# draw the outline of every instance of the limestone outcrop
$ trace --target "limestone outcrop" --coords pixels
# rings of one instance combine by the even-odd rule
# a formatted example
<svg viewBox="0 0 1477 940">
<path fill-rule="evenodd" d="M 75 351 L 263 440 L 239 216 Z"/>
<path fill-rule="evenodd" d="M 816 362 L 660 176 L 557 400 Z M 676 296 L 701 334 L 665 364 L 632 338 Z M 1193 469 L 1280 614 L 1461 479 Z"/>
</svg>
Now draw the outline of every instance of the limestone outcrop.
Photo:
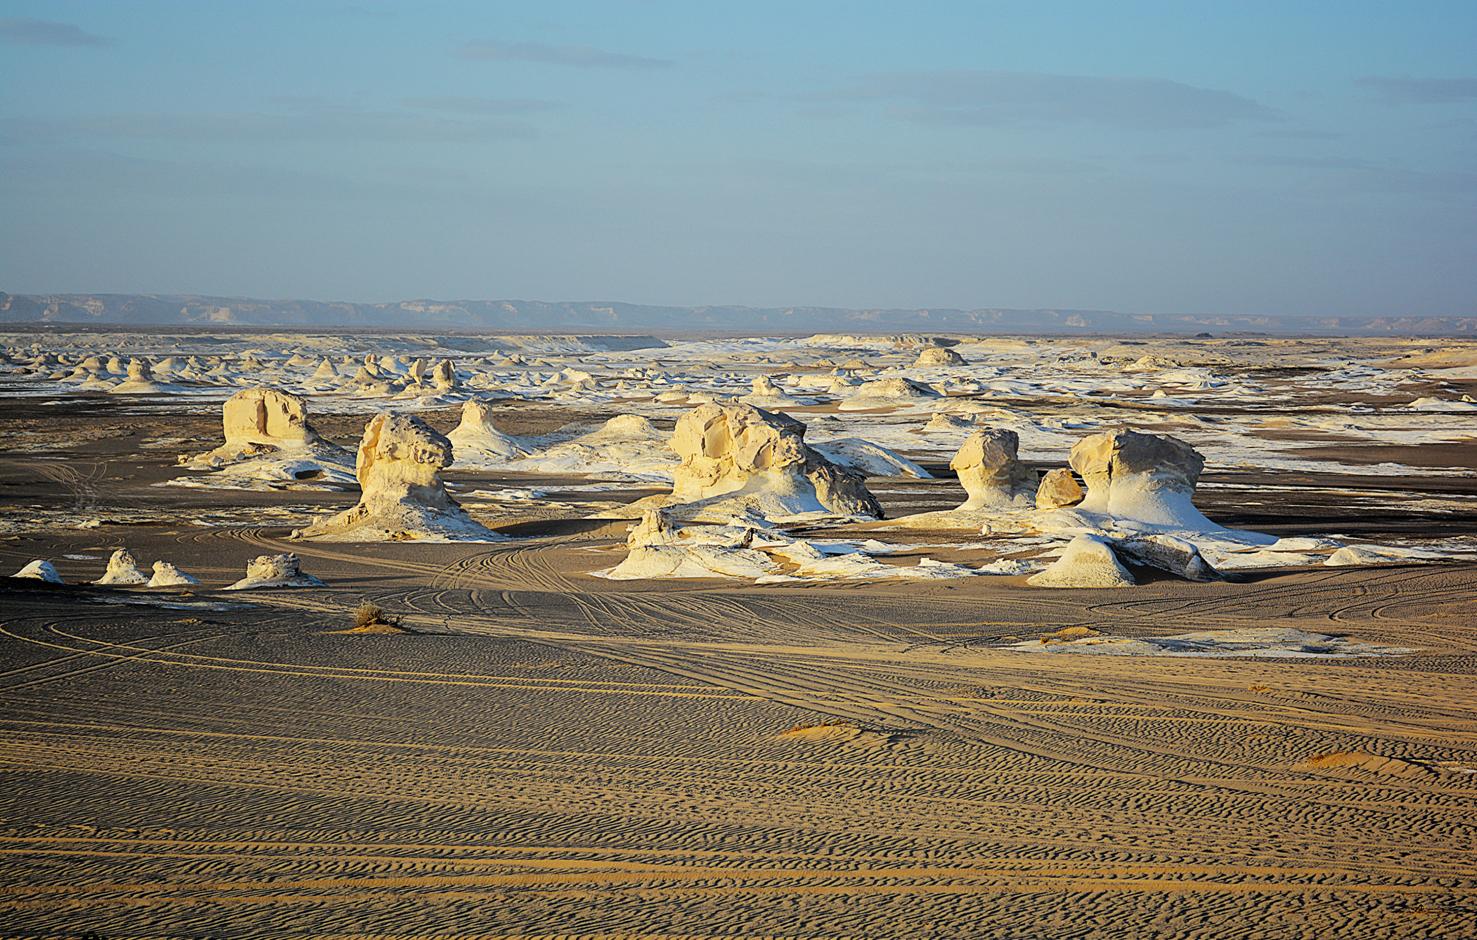
<svg viewBox="0 0 1477 940">
<path fill-rule="evenodd" d="M 32 579 L 54 584 L 64 584 L 65 582 L 50 560 L 39 559 L 29 562 L 10 577 L 22 579 Z"/>
<path fill-rule="evenodd" d="M 515 459 L 528 453 L 528 449 L 513 437 L 505 434 L 496 428 L 493 421 L 493 409 L 489 403 L 477 400 L 468 400 L 463 405 L 460 424 L 446 436 L 453 446 L 454 458 L 457 465 L 499 463 Z"/>
<path fill-rule="evenodd" d="M 1043 476 L 1038 487 L 1035 500 L 1036 508 L 1043 510 L 1050 510 L 1074 506 L 1082 502 L 1086 495 L 1071 469 L 1058 468 L 1049 471 Z"/>
<path fill-rule="evenodd" d="M 957 509 L 967 511 L 991 508 L 1030 506 L 1035 488 L 1035 473 L 1018 459 L 1019 438 L 1017 433 L 1008 429 L 980 428 L 970 435 L 950 463 L 968 494 L 968 500 Z"/>
<path fill-rule="evenodd" d="M 928 346 L 923 348 L 914 364 L 917 367 L 929 367 L 963 365 L 967 363 L 964 357 L 951 348 L 939 346 Z"/>
<path fill-rule="evenodd" d="M 341 541 L 446 540 L 489 541 L 503 538 L 472 520 L 447 491 L 440 472 L 453 462 L 452 442 L 417 417 L 382 413 L 369 420 L 357 451 L 356 474 L 361 490 L 360 502 L 352 508 L 293 533 L 295 537 Z"/>
<path fill-rule="evenodd" d="M 293 553 L 272 555 L 260 555 L 248 563 L 245 577 L 228 586 L 225 590 L 242 590 L 276 588 L 324 587 L 324 581 L 301 571 L 299 557 Z"/>
<path fill-rule="evenodd" d="M 712 503 L 721 497 L 726 514 L 753 509 L 770 518 L 814 512 L 880 518 L 883 511 L 860 477 L 836 466 L 804 442 L 805 426 L 791 417 L 740 403 L 707 403 L 688 412 L 677 423 L 670 445 L 681 461 L 674 471 L 670 504 Z"/>
<path fill-rule="evenodd" d="M 334 450 L 342 454 L 342 450 L 324 442 L 308 422 L 305 402 L 300 397 L 265 387 L 242 389 L 223 404 L 222 419 L 225 442 L 219 447 L 194 457 L 181 458 L 181 464 L 200 469 L 219 468 L 237 461 L 266 454 L 322 452 L 331 455 Z"/>
<path fill-rule="evenodd" d="M 1060 557 L 1050 566 L 1029 578 L 1027 583 L 1034 586 L 1060 588 L 1113 588 L 1133 586 L 1136 582 L 1132 575 L 1121 563 L 1107 540 L 1096 535 L 1084 534 L 1076 537 L 1068 543 Z"/>
<path fill-rule="evenodd" d="M 167 587 L 186 587 L 198 585 L 200 581 L 195 577 L 185 572 L 170 562 L 160 560 L 154 563 L 152 576 L 148 582 L 147 586 L 152 588 Z"/>
<path fill-rule="evenodd" d="M 118 549 L 112 553 L 103 576 L 94 581 L 93 584 L 103 586 L 143 586 L 150 580 L 143 572 L 134 556 L 125 549 Z"/>
<path fill-rule="evenodd" d="M 1189 531 L 1216 531 L 1222 528 L 1208 520 L 1192 503 L 1193 492 L 1204 464 L 1204 457 L 1191 446 L 1175 438 L 1127 430 L 1114 430 L 1085 437 L 1072 448 L 1068 462 L 1087 484 L 1087 492 L 1078 509 L 1145 524 Z"/>
</svg>

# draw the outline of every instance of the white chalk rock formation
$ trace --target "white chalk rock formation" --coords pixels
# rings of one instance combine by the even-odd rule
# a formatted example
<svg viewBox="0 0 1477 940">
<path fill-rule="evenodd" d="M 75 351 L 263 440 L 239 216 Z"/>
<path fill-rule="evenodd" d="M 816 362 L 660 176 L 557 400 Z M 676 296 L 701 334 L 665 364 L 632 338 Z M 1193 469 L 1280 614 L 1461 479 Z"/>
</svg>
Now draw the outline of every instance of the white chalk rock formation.
<svg viewBox="0 0 1477 940">
<path fill-rule="evenodd" d="M 1068 544 L 1059 559 L 1044 570 L 1030 577 L 1026 583 L 1034 586 L 1060 588 L 1113 588 L 1133 586 L 1136 582 L 1131 574 L 1121 563 L 1107 540 L 1094 535 L 1084 534 L 1076 537 Z"/>
<path fill-rule="evenodd" d="M 1066 468 L 1058 468 L 1049 471 L 1043 476 L 1038 487 L 1035 500 L 1036 508 L 1047 511 L 1078 505 L 1085 497 L 1085 493 L 1071 470 Z"/>
<path fill-rule="evenodd" d="M 961 484 L 968 492 L 968 499 L 957 510 L 968 511 L 992 508 L 1025 507 L 1030 505 L 1035 487 L 1035 473 L 1018 460 L 1019 437 L 1017 433 L 1008 429 L 982 428 L 971 434 L 950 462 L 950 468 L 956 471 Z"/>
<path fill-rule="evenodd" d="M 448 493 L 440 474 L 453 460 L 452 442 L 415 416 L 380 414 L 368 422 L 357 452 L 356 473 L 362 496 L 357 506 L 295 532 L 294 537 L 342 541 L 452 540 L 462 541 L 492 541 L 504 538 L 473 521 Z"/>
<path fill-rule="evenodd" d="M 93 582 L 95 585 L 108 586 L 139 586 L 147 584 L 149 579 L 140 568 L 134 556 L 125 549 L 119 549 L 112 553 L 103 576 Z"/>
<path fill-rule="evenodd" d="M 848 437 L 832 439 L 812 444 L 813 449 L 837 466 L 863 477 L 880 476 L 904 476 L 920 479 L 929 479 L 932 475 L 918 464 L 890 449 L 862 438 Z"/>
<path fill-rule="evenodd" d="M 316 577 L 302 572 L 298 555 L 291 553 L 259 556 L 248 563 L 245 577 L 229 586 L 225 590 L 247 590 L 251 589 L 323 587 L 325 583 Z"/>
<path fill-rule="evenodd" d="M 12 578 L 33 579 L 55 584 L 65 584 L 63 579 L 49 560 L 38 559 L 28 563 L 12 575 Z"/>
<path fill-rule="evenodd" d="M 804 442 L 805 426 L 792 418 L 744 404 L 700 404 L 679 419 L 670 444 L 681 460 L 673 472 L 673 488 L 669 504 L 702 504 L 730 515 L 751 508 L 770 518 L 816 512 L 881 518 L 882 509 L 860 478 L 836 466 Z"/>
<path fill-rule="evenodd" d="M 1205 460 L 1192 446 L 1171 437 L 1117 429 L 1092 435 L 1079 441 L 1071 450 L 1069 463 L 1087 484 L 1087 495 L 1077 508 L 1126 520 L 1185 531 L 1214 532 L 1225 530 L 1205 517 L 1192 503 L 1194 489 Z"/>
<path fill-rule="evenodd" d="M 516 439 L 498 430 L 493 423 L 493 409 L 489 403 L 477 400 L 468 400 L 463 405 L 460 424 L 446 436 L 453 446 L 455 462 L 457 466 L 499 464 L 528 454 L 528 449 Z"/>
<path fill-rule="evenodd" d="M 934 413 L 922 429 L 925 433 L 936 432 L 949 432 L 972 429 L 977 426 L 977 418 L 972 415 L 950 413 L 941 411 Z"/>
<path fill-rule="evenodd" d="M 1190 581 L 1212 581 L 1221 580 L 1221 576 L 1214 566 L 1204 558 L 1197 546 L 1187 540 L 1164 534 L 1131 537 L 1114 542 L 1113 548 L 1120 556 L 1137 565 L 1156 568 Z"/>
<path fill-rule="evenodd" d="M 308 422 L 304 400 L 297 396 L 266 387 L 256 387 L 242 390 L 231 396 L 223 405 L 223 427 L 225 443 L 210 451 L 192 458 L 182 458 L 182 464 L 198 468 L 217 468 L 250 457 L 281 452 L 303 453 L 313 450 L 338 449 L 324 443 Z"/>
<path fill-rule="evenodd" d="M 937 391 L 923 384 L 899 377 L 867 381 L 852 392 L 851 397 L 840 405 L 842 410 L 856 410 L 881 406 L 889 404 L 919 402 L 940 397 Z"/>
<path fill-rule="evenodd" d="M 127 368 L 127 377 L 125 381 L 109 389 L 109 394 L 157 394 L 167 390 L 154 380 L 151 367 L 147 360 L 140 358 L 134 358 L 129 361 Z"/>
<path fill-rule="evenodd" d="M 180 569 L 170 562 L 160 560 L 154 563 L 152 576 L 148 582 L 147 586 L 152 588 L 165 587 L 183 587 L 199 585 L 198 579 Z"/>
<path fill-rule="evenodd" d="M 954 366 L 966 364 L 966 360 L 961 355 L 951 348 L 939 346 L 928 346 L 922 349 L 914 365 L 920 367 Z"/>
<path fill-rule="evenodd" d="M 756 579 L 774 573 L 779 567 L 769 556 L 750 547 L 754 536 L 753 530 L 730 526 L 678 530 L 666 509 L 648 509 L 630 530 L 627 537 L 628 555 L 621 563 L 600 574 L 612 580 L 687 578 L 731 578 Z"/>
</svg>

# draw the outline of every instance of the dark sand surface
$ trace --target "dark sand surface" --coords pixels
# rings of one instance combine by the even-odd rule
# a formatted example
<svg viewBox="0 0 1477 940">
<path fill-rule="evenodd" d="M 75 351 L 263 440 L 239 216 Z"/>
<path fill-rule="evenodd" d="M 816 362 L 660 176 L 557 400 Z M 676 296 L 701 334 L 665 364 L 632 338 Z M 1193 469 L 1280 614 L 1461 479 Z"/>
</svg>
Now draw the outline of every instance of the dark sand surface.
<svg viewBox="0 0 1477 940">
<path fill-rule="evenodd" d="M 4 425 L 70 443 L 0 458 L 0 492 L 8 522 L 37 521 L 0 541 L 0 570 L 51 557 L 70 582 L 96 578 L 113 547 L 175 562 L 206 583 L 188 594 L 0 583 L 0 933 L 9 936 L 487 936 L 1472 937 L 1477 911 L 1477 564 L 1290 571 L 1204 585 L 1159 578 L 1131 591 L 1033 591 L 1018 577 L 891 585 L 608 582 L 587 575 L 620 559 L 624 524 L 576 520 L 587 506 L 486 518 L 520 537 L 502 544 L 304 544 L 284 538 L 310 512 L 346 505 L 353 493 L 216 491 L 159 487 L 177 454 L 209 446 L 219 419 L 160 416 L 147 427 L 120 427 L 101 406 L 36 416 L 8 402 Z M 1372 538 L 1473 533 L 1473 511 L 1422 510 L 1416 500 L 1470 490 L 1447 478 L 1210 475 L 1199 501 L 1215 519 L 1281 533 L 1357 531 Z M 1192 659 L 1034 655 L 1001 647 L 1077 625 L 1127 637 L 1283 625 L 1410 648 L 1411 655 L 1349 660 Z M 293 550 L 328 589 L 222 593 L 254 554 Z M 890 511 L 942 509 L 958 501 L 957 483 L 886 481 Z M 401 634 L 344 635 L 363 597 L 402 618 Z M 62 520 L 131 515 L 136 524 L 70 529 Z M 1388 498 L 1382 512 L 1353 508 L 1347 490 Z M 464 492 L 510 478 L 449 473 Z M 140 450 L 161 437 L 185 443 Z"/>
</svg>

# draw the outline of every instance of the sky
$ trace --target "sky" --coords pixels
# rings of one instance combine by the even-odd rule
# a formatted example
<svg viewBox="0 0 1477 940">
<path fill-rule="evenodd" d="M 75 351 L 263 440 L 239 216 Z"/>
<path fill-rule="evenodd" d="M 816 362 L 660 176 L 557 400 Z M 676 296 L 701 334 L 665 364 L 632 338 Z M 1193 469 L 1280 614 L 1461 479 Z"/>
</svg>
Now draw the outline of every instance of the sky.
<svg viewBox="0 0 1477 940">
<path fill-rule="evenodd" d="M 312 2 L 0 1 L 0 291 L 179 293 L 330 300 L 467 299 L 605 300 L 682 305 L 1082 308 L 1159 314 L 1474 315 L 1477 307 L 1477 2 L 1452 2 L 874 2 Z"/>
</svg>

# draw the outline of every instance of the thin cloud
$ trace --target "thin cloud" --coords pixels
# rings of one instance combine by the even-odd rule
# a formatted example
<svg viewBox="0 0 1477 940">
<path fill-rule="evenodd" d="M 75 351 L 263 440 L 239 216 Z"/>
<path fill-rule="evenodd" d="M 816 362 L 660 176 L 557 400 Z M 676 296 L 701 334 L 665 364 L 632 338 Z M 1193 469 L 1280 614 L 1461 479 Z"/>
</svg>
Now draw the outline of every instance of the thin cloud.
<svg viewBox="0 0 1477 940">
<path fill-rule="evenodd" d="M 560 103 L 544 99 L 524 98 L 494 98 L 467 96 L 426 96 L 403 98 L 401 104 L 406 108 L 447 113 L 482 115 L 506 115 L 536 113 L 557 109 Z"/>
<path fill-rule="evenodd" d="M 457 55 L 465 59 L 492 61 L 517 61 L 580 68 L 643 70 L 667 68 L 675 64 L 672 60 L 646 57 L 576 45 L 553 45 L 530 42 L 507 42 L 485 40 L 466 43 L 458 49 Z"/>
<path fill-rule="evenodd" d="M 828 98 L 889 103 L 891 114 L 914 122 L 986 126 L 1084 123 L 1143 129 L 1179 129 L 1216 127 L 1241 122 L 1271 122 L 1285 119 L 1279 111 L 1235 93 L 1195 86 L 1164 79 L 1108 77 L 1001 71 L 953 70 L 875 74 Z"/>
<path fill-rule="evenodd" d="M 1359 84 L 1374 91 L 1389 100 L 1404 103 L 1431 104 L 1456 103 L 1477 100 L 1477 78 L 1424 78 L 1370 76 L 1358 80 Z"/>
<path fill-rule="evenodd" d="M 111 40 L 88 32 L 73 24 L 28 18 L 0 18 L 0 40 L 16 44 L 80 47 L 99 47 L 111 44 Z"/>
<path fill-rule="evenodd" d="M 0 136 L 14 134 L 23 138 L 48 138 L 58 140 L 80 140 L 106 138 L 261 141 L 285 142 L 319 140 L 392 140 L 466 142 L 518 139 L 536 136 L 537 129 L 523 122 L 447 116 L 406 111 L 374 111 L 339 108 L 287 113 L 246 112 L 171 114 L 150 113 L 101 115 L 71 118 L 0 118 Z"/>
</svg>

